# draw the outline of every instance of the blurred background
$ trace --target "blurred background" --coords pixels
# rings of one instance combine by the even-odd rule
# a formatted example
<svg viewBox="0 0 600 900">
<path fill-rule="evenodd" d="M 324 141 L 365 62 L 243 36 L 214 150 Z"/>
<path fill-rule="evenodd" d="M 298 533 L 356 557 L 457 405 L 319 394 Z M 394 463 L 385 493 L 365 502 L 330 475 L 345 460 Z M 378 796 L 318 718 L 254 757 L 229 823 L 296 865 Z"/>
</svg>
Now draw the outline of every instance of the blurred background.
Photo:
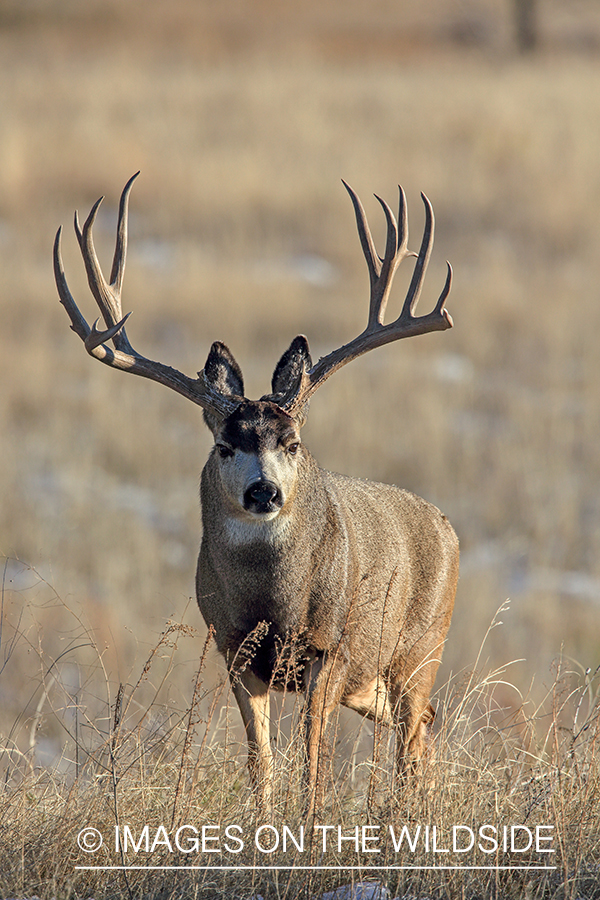
<svg viewBox="0 0 600 900">
<path fill-rule="evenodd" d="M 122 306 L 134 312 L 127 329 L 135 349 L 192 375 L 202 368 L 212 340 L 226 341 L 243 368 L 249 397 L 266 392 L 275 363 L 295 333 L 306 332 L 315 358 L 356 335 L 366 321 L 369 283 L 343 178 L 362 196 L 377 243 L 383 248 L 384 222 L 374 191 L 396 206 L 398 182 L 407 190 L 413 249 L 418 249 L 423 225 L 422 189 L 436 212 L 436 242 L 419 311 L 431 309 L 443 284 L 447 258 L 456 275 L 448 305 L 456 328 L 380 349 L 339 372 L 314 398 L 304 439 L 323 467 L 404 486 L 442 507 L 462 540 L 462 574 L 439 682 L 475 663 L 483 639 L 501 604 L 510 599 L 476 663 L 483 668 L 511 663 L 510 679 L 521 691 L 542 697 L 560 653 L 594 670 L 600 661 L 600 389 L 600 5 L 594 0 L 443 0 L 437 3 L 346 0 L 169 0 L 1 0 L 0 5 L 0 550 L 4 556 L 0 643 L 1 732 L 36 710 L 40 674 L 69 663 L 81 683 L 82 634 L 96 641 L 105 678 L 126 682 L 172 619 L 204 629 L 192 594 L 199 535 L 198 478 L 211 444 L 197 407 L 159 386 L 112 371 L 89 358 L 58 303 L 51 267 L 51 242 L 60 223 L 68 282 L 88 321 L 96 318 L 71 224 L 74 208 L 84 215 L 100 194 L 106 195 L 95 230 L 99 256 L 109 271 L 120 190 L 133 172 L 142 169 L 131 198 L 130 249 Z M 202 636 L 186 637 L 171 681 L 185 697 L 202 646 Z M 388 315 L 400 306 L 412 266 L 399 271 Z M 213 652 L 210 669 L 223 671 Z"/>
</svg>

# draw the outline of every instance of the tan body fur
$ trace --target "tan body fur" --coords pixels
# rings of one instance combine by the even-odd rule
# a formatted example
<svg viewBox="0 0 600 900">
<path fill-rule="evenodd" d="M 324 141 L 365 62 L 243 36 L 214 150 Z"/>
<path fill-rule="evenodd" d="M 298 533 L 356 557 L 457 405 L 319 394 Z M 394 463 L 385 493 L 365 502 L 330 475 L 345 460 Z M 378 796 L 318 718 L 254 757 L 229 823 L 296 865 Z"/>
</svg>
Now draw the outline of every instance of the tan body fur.
<svg viewBox="0 0 600 900">
<path fill-rule="evenodd" d="M 222 464 L 215 447 L 203 471 L 201 491 L 204 532 L 197 573 L 197 597 L 205 621 L 214 627 L 218 648 L 228 661 L 233 685 L 248 732 L 251 773 L 264 808 L 270 803 L 272 763 L 268 725 L 268 689 L 307 690 L 306 732 L 309 787 L 315 802 L 320 792 L 318 767 L 327 717 L 338 703 L 398 728 L 397 760 L 400 771 L 424 753 L 427 727 L 433 717 L 429 699 L 451 617 L 458 574 L 458 542 L 452 527 L 438 509 L 415 495 L 391 486 L 350 478 L 321 469 L 305 447 L 300 444 L 293 495 L 273 520 L 262 522 L 246 516 L 230 502 L 222 481 Z M 260 408 L 266 402 L 246 403 L 245 417 L 260 435 Z M 256 457 L 268 456 L 272 434 L 262 447 L 259 442 Z M 269 630 L 260 634 L 263 622 Z"/>
</svg>

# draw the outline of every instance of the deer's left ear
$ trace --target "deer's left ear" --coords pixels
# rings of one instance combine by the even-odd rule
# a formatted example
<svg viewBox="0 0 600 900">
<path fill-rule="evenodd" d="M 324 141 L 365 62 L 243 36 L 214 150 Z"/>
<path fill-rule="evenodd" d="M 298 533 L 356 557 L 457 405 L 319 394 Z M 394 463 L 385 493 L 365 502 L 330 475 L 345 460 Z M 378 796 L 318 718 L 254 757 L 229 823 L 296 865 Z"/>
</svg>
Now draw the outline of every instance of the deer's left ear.
<svg viewBox="0 0 600 900">
<path fill-rule="evenodd" d="M 287 394 L 296 390 L 299 382 L 312 365 L 308 342 L 304 335 L 299 335 L 293 339 L 290 346 L 282 356 L 275 368 L 272 378 L 272 394 Z"/>
<path fill-rule="evenodd" d="M 293 339 L 289 348 L 285 351 L 275 368 L 272 378 L 272 395 L 268 398 L 285 409 L 289 402 L 297 395 L 306 376 L 312 365 L 308 342 L 305 336 L 299 335 Z M 308 402 L 303 408 L 300 414 L 296 413 L 295 417 L 300 425 L 304 424 L 308 408 Z"/>
</svg>

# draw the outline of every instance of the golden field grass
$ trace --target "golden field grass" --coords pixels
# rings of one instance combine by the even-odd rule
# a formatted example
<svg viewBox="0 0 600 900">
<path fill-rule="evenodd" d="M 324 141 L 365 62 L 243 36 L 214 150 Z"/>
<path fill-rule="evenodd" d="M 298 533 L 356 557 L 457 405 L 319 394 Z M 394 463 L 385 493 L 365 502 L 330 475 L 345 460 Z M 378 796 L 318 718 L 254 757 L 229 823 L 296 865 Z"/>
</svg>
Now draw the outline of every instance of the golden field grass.
<svg viewBox="0 0 600 900">
<path fill-rule="evenodd" d="M 300 750 L 297 737 L 301 712 L 291 696 L 277 706 L 274 717 L 275 791 L 273 818 L 258 818 L 244 771 L 245 752 L 236 735 L 234 706 L 226 681 L 209 685 L 210 646 L 188 627 L 170 622 L 128 683 L 110 684 L 94 634 L 72 620 L 71 637 L 84 652 L 85 664 L 76 671 L 59 659 L 42 673 L 40 697 L 33 717 L 15 724 L 14 733 L 28 725 L 32 749 L 22 754 L 8 739 L 2 749 L 3 784 L 0 799 L 0 842 L 3 854 L 0 893 L 3 897 L 226 897 L 315 897 L 344 885 L 378 885 L 388 893 L 379 896 L 454 898 L 593 898 L 598 896 L 600 804 L 598 673 L 577 674 L 566 660 L 558 663 L 543 703 L 524 696 L 518 711 L 502 705 L 502 689 L 509 684 L 510 666 L 478 673 L 463 671 L 441 688 L 436 703 L 443 724 L 435 739 L 435 753 L 402 786 L 394 780 L 390 736 L 386 729 L 361 729 L 356 716 L 353 729 L 336 732 L 337 763 L 328 776 L 328 798 L 317 823 L 307 822 L 303 811 Z M 43 743 L 44 722 L 51 720 L 61 726 L 63 751 L 58 765 L 42 766 L 33 751 L 36 741 Z M 172 688 L 182 662 L 186 663 L 192 641 L 199 649 L 185 707 Z"/>
<path fill-rule="evenodd" d="M 58 224 L 64 225 L 63 250 L 69 282 L 88 320 L 95 318 L 70 222 L 75 207 L 84 215 L 100 193 L 107 196 L 95 231 L 101 259 L 109 266 L 119 191 L 132 172 L 143 171 L 133 191 L 124 308 L 133 311 L 128 334 L 138 350 L 192 374 L 202 367 L 212 340 L 225 340 L 242 365 L 250 397 L 265 392 L 275 363 L 295 333 L 306 332 L 315 357 L 354 336 L 365 325 L 367 276 L 342 176 L 360 193 L 379 243 L 384 225 L 373 191 L 395 204 L 398 181 L 407 191 L 413 248 L 419 243 L 423 220 L 420 189 L 431 198 L 437 216 L 436 243 L 420 309 L 432 305 L 443 283 L 446 258 L 452 262 L 456 280 L 448 303 L 456 328 L 376 351 L 335 376 L 314 399 L 304 437 L 325 467 L 402 485 L 437 503 L 449 517 L 462 540 L 462 574 L 439 686 L 474 666 L 483 636 L 501 604 L 511 598 L 484 645 L 476 677 L 520 659 L 493 692 L 498 708 L 518 717 L 524 695 L 542 709 L 557 682 L 556 659 L 562 656 L 568 669 L 594 672 L 600 660 L 600 548 L 598 351 L 600 318 L 600 16 L 593 2 L 540 4 L 544 38 L 538 55 L 519 59 L 511 49 L 508 9 L 489 2 L 424 4 L 309 3 L 297 6 L 179 1 L 169 4 L 106 3 L 0 3 L 0 365 L 1 551 L 4 557 L 0 646 L 0 731 L 10 751 L 35 767 L 73 756 L 52 692 L 90 693 L 113 705 L 119 683 L 133 685 L 169 620 L 198 628 L 199 636 L 183 639 L 156 715 L 189 708 L 204 633 L 192 594 L 199 535 L 198 482 L 210 442 L 197 408 L 159 387 L 109 371 L 88 358 L 58 303 L 51 270 L 51 245 Z M 223 673 L 213 649 L 203 671 L 207 714 Z M 591 797 L 593 779 L 576 793 L 569 813 Z M 394 295 L 399 304 L 408 276 L 400 270 Z M 35 768 L 27 791 L 38 798 L 40 771 Z M 35 892 L 52 896 L 51 883 L 40 876 Z M 350 716 L 341 729 L 345 736 L 358 726 Z M 153 709 L 153 695 L 144 694 L 139 706 Z M 534 715 L 537 741 L 545 727 Z M 235 769 L 243 782 L 243 751 Z"/>
</svg>

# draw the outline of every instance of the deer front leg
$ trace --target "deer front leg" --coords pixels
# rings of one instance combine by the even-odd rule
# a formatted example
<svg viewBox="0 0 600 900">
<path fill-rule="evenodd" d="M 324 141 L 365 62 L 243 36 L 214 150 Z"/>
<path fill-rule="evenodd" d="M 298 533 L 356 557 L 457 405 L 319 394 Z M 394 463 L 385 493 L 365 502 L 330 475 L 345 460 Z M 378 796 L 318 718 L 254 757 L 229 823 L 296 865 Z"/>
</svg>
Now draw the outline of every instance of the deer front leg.
<svg viewBox="0 0 600 900">
<path fill-rule="evenodd" d="M 272 811 L 273 775 L 273 759 L 270 743 L 270 709 L 269 686 L 248 670 L 241 673 L 230 672 L 232 687 L 245 727 L 248 746 L 248 765 L 251 781 L 257 801 L 258 810 L 261 816 L 270 818 Z"/>
<path fill-rule="evenodd" d="M 306 701 L 304 719 L 305 749 L 306 753 L 305 786 L 307 793 L 307 817 L 317 817 L 321 814 L 329 769 L 331 749 L 328 731 L 328 724 L 331 713 L 339 703 L 344 685 L 345 665 L 334 655 L 332 659 L 321 656 L 317 657 L 307 666 L 304 677 L 306 693 Z"/>
</svg>

